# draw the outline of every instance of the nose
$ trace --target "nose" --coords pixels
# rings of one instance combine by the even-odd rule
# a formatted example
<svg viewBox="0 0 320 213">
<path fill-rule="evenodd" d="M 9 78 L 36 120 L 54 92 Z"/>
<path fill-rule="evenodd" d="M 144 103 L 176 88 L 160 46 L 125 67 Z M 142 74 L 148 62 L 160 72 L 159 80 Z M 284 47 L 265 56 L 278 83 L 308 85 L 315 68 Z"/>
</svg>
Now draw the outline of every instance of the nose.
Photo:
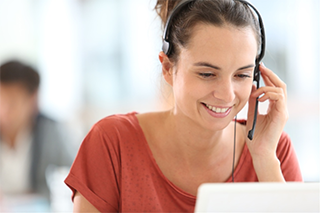
<svg viewBox="0 0 320 213">
<path fill-rule="evenodd" d="M 234 87 L 232 83 L 232 79 L 224 79 L 215 83 L 217 83 L 216 87 L 215 85 L 215 91 L 214 89 L 213 94 L 215 98 L 220 100 L 224 103 L 232 103 L 235 98 L 235 96 Z"/>
</svg>

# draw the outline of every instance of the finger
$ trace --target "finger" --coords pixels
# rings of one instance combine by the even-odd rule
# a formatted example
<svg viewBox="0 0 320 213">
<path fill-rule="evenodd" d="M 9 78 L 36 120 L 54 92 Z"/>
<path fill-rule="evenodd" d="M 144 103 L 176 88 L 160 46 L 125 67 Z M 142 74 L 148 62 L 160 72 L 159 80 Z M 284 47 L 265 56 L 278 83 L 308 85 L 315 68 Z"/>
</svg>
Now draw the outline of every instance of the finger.
<svg viewBox="0 0 320 213">
<path fill-rule="evenodd" d="M 275 86 L 271 81 L 268 76 L 267 76 L 262 72 L 261 71 L 261 76 L 266 86 L 271 86 L 275 87 Z M 260 71 L 264 68 L 266 68 L 264 64 L 262 63 L 261 62 L 259 69 L 260 67 Z"/>
<path fill-rule="evenodd" d="M 276 87 L 269 78 L 269 77 L 263 74 L 261 74 L 261 76 L 263 80 L 265 85 L 268 86 Z"/>
<path fill-rule="evenodd" d="M 272 101 L 285 101 L 285 97 L 283 93 L 268 92 L 266 93 L 261 97 L 257 100 L 260 102 L 263 102 L 267 100 Z"/>
<path fill-rule="evenodd" d="M 276 93 L 280 93 L 286 95 L 282 88 L 278 87 L 265 86 L 267 87 L 262 87 L 258 89 L 251 93 L 251 97 L 252 96 L 256 98 L 266 93 L 271 92 Z"/>
<path fill-rule="evenodd" d="M 259 66 L 261 73 L 261 75 L 265 81 L 266 78 L 266 82 L 272 86 L 284 88 L 286 88 L 286 86 L 284 82 L 273 72 L 262 64 L 260 64 L 260 68 Z"/>
</svg>

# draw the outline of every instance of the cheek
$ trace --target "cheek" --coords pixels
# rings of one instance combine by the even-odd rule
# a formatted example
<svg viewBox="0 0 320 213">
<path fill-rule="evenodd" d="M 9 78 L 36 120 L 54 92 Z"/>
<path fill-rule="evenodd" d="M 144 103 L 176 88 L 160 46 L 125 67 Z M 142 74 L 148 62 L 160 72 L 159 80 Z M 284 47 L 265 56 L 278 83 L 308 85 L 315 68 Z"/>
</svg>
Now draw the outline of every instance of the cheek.
<svg viewBox="0 0 320 213">
<path fill-rule="evenodd" d="M 251 94 L 252 88 L 252 82 L 250 81 L 248 82 L 244 85 L 243 84 L 240 88 L 239 86 L 238 92 L 238 95 L 241 101 L 241 102 L 245 102 L 244 105 L 247 102 Z"/>
<path fill-rule="evenodd" d="M 11 116 L 17 120 L 24 120 L 29 117 L 32 112 L 32 102 L 30 100 L 26 99 L 23 99 L 16 101 L 12 107 L 10 112 Z"/>
<path fill-rule="evenodd" d="M 173 90 L 173 94 L 175 98 L 175 100 L 177 104 L 182 103 L 186 106 L 191 106 L 191 103 L 198 99 L 199 99 L 199 95 L 202 94 L 202 90 L 201 85 L 199 85 L 195 79 L 190 76 L 181 74 L 177 74 L 174 79 Z"/>
</svg>

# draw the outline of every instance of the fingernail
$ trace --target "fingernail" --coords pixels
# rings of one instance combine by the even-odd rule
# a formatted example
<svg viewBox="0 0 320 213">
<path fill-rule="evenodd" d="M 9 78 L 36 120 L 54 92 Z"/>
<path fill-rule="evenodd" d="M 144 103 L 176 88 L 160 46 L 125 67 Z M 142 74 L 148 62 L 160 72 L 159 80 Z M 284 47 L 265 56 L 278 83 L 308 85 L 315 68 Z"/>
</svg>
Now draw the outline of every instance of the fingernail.
<svg viewBox="0 0 320 213">
<path fill-rule="evenodd" d="M 259 64 L 263 67 L 265 67 L 264 63 L 262 62 Z"/>
</svg>

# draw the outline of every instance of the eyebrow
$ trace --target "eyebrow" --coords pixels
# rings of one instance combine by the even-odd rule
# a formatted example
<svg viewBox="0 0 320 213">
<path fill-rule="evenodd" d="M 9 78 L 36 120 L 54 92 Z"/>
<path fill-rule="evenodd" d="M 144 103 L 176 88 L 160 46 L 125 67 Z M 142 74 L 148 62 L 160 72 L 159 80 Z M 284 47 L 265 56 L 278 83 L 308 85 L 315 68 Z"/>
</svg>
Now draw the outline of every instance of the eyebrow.
<svg viewBox="0 0 320 213">
<path fill-rule="evenodd" d="M 217 70 L 221 70 L 221 68 L 219 67 L 206 62 L 198 62 L 193 65 L 195 66 L 202 66 L 212 68 Z M 239 68 L 238 70 L 243 70 L 254 67 L 256 66 L 254 64 L 250 64 Z"/>
</svg>

